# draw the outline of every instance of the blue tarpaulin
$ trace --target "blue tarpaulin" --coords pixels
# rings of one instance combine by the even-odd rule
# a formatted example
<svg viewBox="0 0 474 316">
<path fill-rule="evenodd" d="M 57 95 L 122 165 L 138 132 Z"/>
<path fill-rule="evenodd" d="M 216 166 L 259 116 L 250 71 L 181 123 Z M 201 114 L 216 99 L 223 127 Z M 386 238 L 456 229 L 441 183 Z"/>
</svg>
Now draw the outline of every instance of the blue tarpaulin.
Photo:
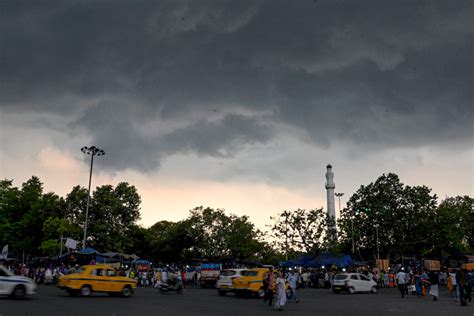
<svg viewBox="0 0 474 316">
<path fill-rule="evenodd" d="M 95 249 L 88 247 L 79 251 L 80 254 L 93 254 L 98 253 Z"/>
<path fill-rule="evenodd" d="M 344 255 L 337 257 L 329 253 L 322 253 L 315 257 L 304 255 L 294 260 L 287 261 L 280 263 L 281 266 L 286 267 L 290 267 L 299 266 L 309 268 L 319 268 L 323 266 L 330 266 L 335 265 L 339 268 L 347 267 L 353 264 L 352 258 L 348 255 Z"/>
</svg>

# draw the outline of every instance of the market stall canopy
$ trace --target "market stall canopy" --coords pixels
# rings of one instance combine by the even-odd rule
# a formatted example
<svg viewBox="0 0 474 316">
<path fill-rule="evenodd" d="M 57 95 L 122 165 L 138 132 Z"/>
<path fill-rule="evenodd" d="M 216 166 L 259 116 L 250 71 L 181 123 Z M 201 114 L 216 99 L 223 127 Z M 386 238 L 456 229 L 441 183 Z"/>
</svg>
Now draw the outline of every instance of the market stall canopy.
<svg viewBox="0 0 474 316">
<path fill-rule="evenodd" d="M 81 250 L 77 253 L 84 254 L 95 254 L 99 253 L 94 249 L 89 247 L 86 248 Z"/>
<path fill-rule="evenodd" d="M 280 263 L 281 266 L 286 267 L 294 267 L 299 266 L 297 267 L 314 268 L 319 268 L 323 266 L 330 266 L 334 265 L 340 268 L 346 267 L 352 265 L 353 263 L 351 256 L 347 255 L 343 255 L 337 257 L 329 253 L 322 253 L 315 257 L 304 255 L 295 260 L 286 261 Z"/>
</svg>

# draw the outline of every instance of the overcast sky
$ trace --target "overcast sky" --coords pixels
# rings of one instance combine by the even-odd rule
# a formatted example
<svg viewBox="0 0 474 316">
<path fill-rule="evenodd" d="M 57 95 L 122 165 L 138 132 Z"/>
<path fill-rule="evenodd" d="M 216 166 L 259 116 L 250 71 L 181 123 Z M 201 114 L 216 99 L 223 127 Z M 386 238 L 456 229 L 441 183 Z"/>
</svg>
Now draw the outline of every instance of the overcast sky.
<svg viewBox="0 0 474 316">
<path fill-rule="evenodd" d="M 95 160 L 93 186 L 126 181 L 137 187 L 143 199 L 141 223 L 148 227 L 159 220 L 178 220 L 186 217 L 189 209 L 200 205 L 223 208 L 239 215 L 247 214 L 260 228 L 269 222 L 269 217 L 285 209 L 325 207 L 325 165 L 333 164 L 337 192 L 344 192 L 343 203 L 359 186 L 373 181 L 383 173 L 396 172 L 407 185 L 428 185 L 441 197 L 473 193 L 474 130 L 473 125 L 473 1 L 463 1 L 264 0 L 76 1 L 34 1 L 2 0 L 0 6 L 0 178 L 14 179 L 16 187 L 33 175 L 39 176 L 48 190 L 65 196 L 76 184 L 88 186 L 88 157 L 79 151 L 82 146 L 95 145 L 106 150 L 106 155 Z"/>
</svg>

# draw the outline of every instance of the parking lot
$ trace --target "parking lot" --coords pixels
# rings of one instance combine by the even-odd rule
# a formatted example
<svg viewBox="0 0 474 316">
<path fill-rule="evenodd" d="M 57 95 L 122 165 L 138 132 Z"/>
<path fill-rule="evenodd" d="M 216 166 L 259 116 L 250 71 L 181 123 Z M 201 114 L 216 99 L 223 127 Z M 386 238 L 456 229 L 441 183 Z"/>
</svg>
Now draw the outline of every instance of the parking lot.
<svg viewBox="0 0 474 316">
<path fill-rule="evenodd" d="M 39 286 L 37 295 L 31 298 L 23 300 L 15 300 L 8 298 L 0 298 L 0 316 L 70 315 L 86 316 L 87 315 L 114 316 L 125 315 L 271 315 L 276 313 L 291 315 L 417 315 L 467 315 L 472 316 L 474 312 L 474 305 L 463 307 L 452 301 L 445 288 L 441 289 L 440 301 L 434 302 L 427 298 L 421 299 L 411 296 L 401 299 L 396 289 L 381 289 L 378 294 L 334 294 L 328 290 L 304 289 L 298 291 L 300 303 L 288 303 L 284 311 L 278 312 L 274 311 L 260 300 L 253 298 L 240 298 L 230 295 L 222 297 L 218 295 L 216 290 L 187 287 L 182 294 L 170 293 L 160 294 L 158 290 L 151 288 L 138 288 L 131 298 L 113 297 L 103 294 L 96 294 L 90 298 L 70 297 L 64 292 L 52 286 Z"/>
</svg>

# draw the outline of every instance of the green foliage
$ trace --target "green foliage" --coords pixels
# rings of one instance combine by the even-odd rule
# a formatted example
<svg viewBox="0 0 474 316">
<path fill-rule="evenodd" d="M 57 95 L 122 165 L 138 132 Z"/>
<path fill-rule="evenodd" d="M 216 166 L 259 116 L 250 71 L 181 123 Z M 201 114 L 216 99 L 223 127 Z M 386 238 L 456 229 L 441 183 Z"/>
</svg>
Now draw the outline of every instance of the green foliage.
<svg viewBox="0 0 474 316">
<path fill-rule="evenodd" d="M 270 227 L 277 249 L 288 254 L 288 257 L 294 257 L 296 253 L 302 252 L 306 253 L 317 254 L 328 246 L 329 240 L 327 234 L 327 229 L 329 220 L 326 213 L 321 209 L 306 210 L 302 209 L 292 211 L 284 211 L 274 218 L 272 216 L 273 223 Z"/>
<path fill-rule="evenodd" d="M 40 250 L 42 250 L 45 255 L 50 256 L 58 256 L 60 251 L 60 244 L 59 239 L 47 239 L 49 240 L 43 240 L 40 246 Z"/>
<path fill-rule="evenodd" d="M 203 259 L 216 260 L 230 258 L 239 260 L 250 259 L 254 259 L 258 256 L 264 245 L 260 240 L 261 234 L 248 219 L 246 216 L 226 215 L 224 210 L 199 207 L 190 211 L 189 217 L 185 220 L 176 223 L 164 221 L 157 223 L 150 228 L 152 239 L 152 248 L 157 260 L 166 262 L 181 261 L 189 261 L 192 259 Z"/>
<path fill-rule="evenodd" d="M 106 185 L 96 188 L 93 194 L 89 211 L 88 226 L 88 237 L 92 240 L 87 244 L 101 251 L 116 251 L 123 252 L 127 245 L 127 235 L 131 232 L 132 228 L 140 218 L 140 209 L 141 199 L 135 187 L 123 182 L 118 184 L 115 188 L 111 185 Z"/>
<path fill-rule="evenodd" d="M 269 241 L 265 240 L 266 235 L 257 229 L 247 216 L 228 215 L 224 210 L 199 207 L 190 211 L 188 218 L 177 222 L 161 221 L 147 229 L 136 224 L 140 217 L 141 199 L 135 187 L 124 182 L 116 186 L 106 185 L 96 188 L 91 197 L 88 222 L 88 245 L 102 252 L 108 251 L 134 253 L 141 257 L 163 262 L 189 262 L 195 259 L 219 260 L 223 259 L 254 260 L 274 264 L 302 253 L 316 254 L 324 250 L 335 254 L 346 253 L 351 250 L 351 237 L 355 240 L 357 254 L 363 259 L 376 258 L 378 233 L 380 257 L 395 257 L 403 255 L 422 257 L 445 257 L 450 254 L 470 253 L 474 251 L 474 199 L 468 196 L 448 197 L 437 206 L 437 198 L 427 186 L 405 186 L 395 174 L 384 174 L 374 182 L 360 187 L 350 198 L 338 224 L 338 241 L 329 240 L 327 228 L 330 222 L 324 209 L 283 211 L 271 220 Z M 59 254 L 61 236 L 81 241 L 82 237 L 88 192 L 85 188 L 76 185 L 64 199 L 51 192 L 44 193 L 41 181 L 35 175 L 19 187 L 13 187 L 13 181 L 6 179 L 0 182 L 0 246 L 8 244 L 10 249 L 19 257 L 24 253 L 28 257 Z"/>
<path fill-rule="evenodd" d="M 467 196 L 459 196 L 447 198 L 441 202 L 437 210 L 437 218 L 434 226 L 436 234 L 433 242 L 434 252 L 437 253 L 445 252 L 453 254 L 474 253 L 474 199 Z"/>
<path fill-rule="evenodd" d="M 378 232 L 379 249 L 381 258 L 390 256 L 413 255 L 420 257 L 430 252 L 434 237 L 435 229 L 433 224 L 436 216 L 436 195 L 430 195 L 431 190 L 425 186 L 410 187 L 403 184 L 397 175 L 391 174 L 384 174 L 374 182 L 360 188 L 349 200 L 346 207 L 342 212 L 339 224 L 340 230 L 339 236 L 343 243 L 348 243 L 353 233 L 358 253 L 364 256 L 376 257 L 377 241 L 377 230 Z M 352 232 L 352 220 L 354 229 Z"/>
</svg>

